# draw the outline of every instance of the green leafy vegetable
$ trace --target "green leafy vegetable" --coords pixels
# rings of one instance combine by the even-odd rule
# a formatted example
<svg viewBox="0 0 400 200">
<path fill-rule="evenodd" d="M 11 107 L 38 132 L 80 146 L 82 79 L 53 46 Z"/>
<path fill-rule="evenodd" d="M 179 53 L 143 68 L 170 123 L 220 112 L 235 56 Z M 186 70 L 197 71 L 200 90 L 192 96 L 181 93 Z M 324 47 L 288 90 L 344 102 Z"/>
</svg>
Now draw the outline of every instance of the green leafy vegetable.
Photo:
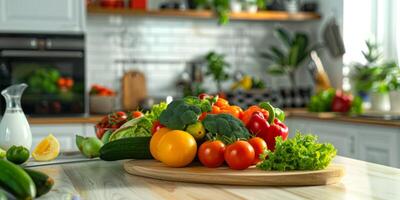
<svg viewBox="0 0 400 200">
<path fill-rule="evenodd" d="M 176 130 L 184 130 L 186 126 L 191 124 L 196 123 L 199 117 L 202 112 L 202 109 L 196 104 L 192 104 L 191 102 L 187 103 L 185 99 L 181 99 L 179 100 L 175 100 L 170 103 L 167 108 L 161 114 L 159 119 L 161 124 L 171 129 Z"/>
<path fill-rule="evenodd" d="M 332 103 L 336 93 L 336 90 L 333 88 L 331 88 L 320 92 L 313 96 L 311 98 L 310 102 L 308 106 L 308 110 L 312 112 L 326 112 L 331 111 L 331 109 Z"/>
<path fill-rule="evenodd" d="M 160 115 L 161 115 L 162 111 L 164 111 L 167 107 L 168 106 L 166 102 L 161 102 L 161 103 L 153 105 L 150 111 L 147 111 L 144 115 L 145 118 L 152 122 L 159 119 Z"/>
<path fill-rule="evenodd" d="M 121 126 L 121 128 L 123 128 L 133 126 L 140 126 L 140 129 L 136 130 L 137 131 L 142 131 L 147 130 L 148 133 L 150 133 L 152 126 L 153 122 L 159 119 L 160 116 L 162 112 L 163 111 L 167 108 L 167 104 L 165 102 L 161 102 L 161 103 L 153 105 L 151 109 L 151 110 L 146 112 L 143 117 L 133 119 L 129 119 L 126 123 Z M 148 136 L 143 133 L 139 133 L 140 136 Z M 128 116 L 133 116 L 130 114 L 128 114 Z"/>
<path fill-rule="evenodd" d="M 2 159 L 6 157 L 6 151 L 0 148 L 0 159 Z"/>
<path fill-rule="evenodd" d="M 317 170 L 326 168 L 330 163 L 335 156 L 337 151 L 332 144 L 328 143 L 317 143 L 317 136 L 309 134 L 303 135 L 299 132 L 297 132 L 295 137 L 287 140 L 283 141 L 281 137 L 276 137 L 276 144 L 275 151 L 273 152 L 266 150 L 262 156 L 261 156 L 264 160 L 257 165 L 258 168 L 264 170 L 277 170 L 281 171 L 294 170 Z"/>
<path fill-rule="evenodd" d="M 231 115 L 227 114 L 208 114 L 204 120 L 203 121 L 205 128 L 211 135 L 211 137 L 215 137 L 219 138 L 225 142 L 226 143 L 230 143 L 238 139 L 247 139 L 251 136 L 250 135 L 247 129 L 244 125 L 242 121 L 239 120 Z"/>
<path fill-rule="evenodd" d="M 137 137 L 150 136 L 151 134 L 150 132 L 152 124 L 149 120 L 144 117 L 139 117 L 141 118 L 136 118 L 124 124 L 124 126 L 120 128 L 113 132 L 109 138 L 109 141 L 113 141 L 118 139 L 132 137 Z"/>
</svg>

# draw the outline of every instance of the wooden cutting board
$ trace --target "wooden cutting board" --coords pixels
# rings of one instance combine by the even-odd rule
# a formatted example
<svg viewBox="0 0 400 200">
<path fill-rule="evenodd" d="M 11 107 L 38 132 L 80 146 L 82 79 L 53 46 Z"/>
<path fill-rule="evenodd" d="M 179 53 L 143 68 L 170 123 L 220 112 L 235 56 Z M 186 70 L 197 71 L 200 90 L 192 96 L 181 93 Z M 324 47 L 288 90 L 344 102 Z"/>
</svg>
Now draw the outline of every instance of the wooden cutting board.
<svg viewBox="0 0 400 200">
<path fill-rule="evenodd" d="M 130 72 L 126 72 L 122 78 L 122 104 L 123 110 L 130 111 L 135 110 L 138 108 L 139 102 L 145 98 L 146 98 L 147 94 L 146 86 L 146 82 L 144 74 L 138 71 L 128 71 Z"/>
<path fill-rule="evenodd" d="M 254 166 L 245 170 L 233 170 L 226 167 L 222 167 L 214 169 L 204 167 L 199 164 L 193 164 L 187 167 L 181 168 L 171 168 L 166 166 L 162 163 L 154 160 L 132 160 L 124 163 L 124 168 L 129 174 L 162 180 L 183 182 L 217 184 L 230 185 L 277 186 L 300 186 L 325 185 L 337 183 L 341 180 L 345 173 L 344 167 L 342 165 L 332 164 L 323 170 L 309 171 L 278 172 L 276 171 L 263 171 L 258 169 Z"/>
</svg>

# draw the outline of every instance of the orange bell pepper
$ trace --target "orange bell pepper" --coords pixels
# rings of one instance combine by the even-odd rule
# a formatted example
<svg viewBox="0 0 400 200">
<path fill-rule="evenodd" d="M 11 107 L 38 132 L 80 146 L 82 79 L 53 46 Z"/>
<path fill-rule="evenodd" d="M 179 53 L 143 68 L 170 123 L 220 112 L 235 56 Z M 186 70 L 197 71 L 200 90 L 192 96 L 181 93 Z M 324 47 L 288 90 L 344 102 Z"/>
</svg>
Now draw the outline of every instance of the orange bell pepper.
<svg viewBox="0 0 400 200">
<path fill-rule="evenodd" d="M 218 98 L 217 102 L 213 104 L 216 106 L 220 107 L 220 108 L 224 107 L 229 106 L 229 102 L 226 100 L 222 98 Z"/>
</svg>

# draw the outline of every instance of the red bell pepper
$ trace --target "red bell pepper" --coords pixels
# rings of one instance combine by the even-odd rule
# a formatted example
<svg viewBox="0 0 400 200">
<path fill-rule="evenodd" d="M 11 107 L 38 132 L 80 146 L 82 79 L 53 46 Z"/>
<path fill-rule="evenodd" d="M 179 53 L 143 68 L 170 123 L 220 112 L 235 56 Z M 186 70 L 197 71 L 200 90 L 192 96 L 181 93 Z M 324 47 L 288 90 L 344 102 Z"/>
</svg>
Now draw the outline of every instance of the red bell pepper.
<svg viewBox="0 0 400 200">
<path fill-rule="evenodd" d="M 331 108 L 333 112 L 349 112 L 351 108 L 353 98 L 352 95 L 348 95 L 339 90 L 335 92 L 337 93 L 336 94 L 332 102 Z"/>
<path fill-rule="evenodd" d="M 165 127 L 165 126 L 161 124 L 159 120 L 155 121 L 154 121 L 151 129 L 151 133 L 152 135 L 160 129 L 164 127 Z"/>
<path fill-rule="evenodd" d="M 265 140 L 267 144 L 267 148 L 272 151 L 276 150 L 275 149 L 275 138 L 279 136 L 281 136 L 283 140 L 286 140 L 288 136 L 288 127 L 278 119 L 274 117 L 270 119 L 272 123 L 269 123 L 262 112 L 258 111 L 257 111 L 255 112 L 254 112 L 247 126 L 248 129 L 252 134 Z"/>
</svg>

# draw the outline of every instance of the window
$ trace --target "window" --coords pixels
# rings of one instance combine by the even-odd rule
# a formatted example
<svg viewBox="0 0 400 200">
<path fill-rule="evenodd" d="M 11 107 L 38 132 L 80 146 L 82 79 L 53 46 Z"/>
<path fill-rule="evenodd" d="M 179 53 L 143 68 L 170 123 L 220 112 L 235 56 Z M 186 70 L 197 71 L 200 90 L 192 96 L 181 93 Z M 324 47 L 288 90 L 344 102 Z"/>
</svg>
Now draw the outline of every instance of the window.
<svg viewBox="0 0 400 200">
<path fill-rule="evenodd" d="M 344 42 L 346 49 L 346 53 L 344 57 L 344 63 L 348 64 L 352 62 L 363 62 L 364 60 L 360 50 L 366 49 L 365 40 L 371 39 L 379 44 L 385 60 L 393 60 L 398 62 L 400 59 L 400 11 L 400 2 L 397 0 L 344 0 L 343 32 Z"/>
</svg>

